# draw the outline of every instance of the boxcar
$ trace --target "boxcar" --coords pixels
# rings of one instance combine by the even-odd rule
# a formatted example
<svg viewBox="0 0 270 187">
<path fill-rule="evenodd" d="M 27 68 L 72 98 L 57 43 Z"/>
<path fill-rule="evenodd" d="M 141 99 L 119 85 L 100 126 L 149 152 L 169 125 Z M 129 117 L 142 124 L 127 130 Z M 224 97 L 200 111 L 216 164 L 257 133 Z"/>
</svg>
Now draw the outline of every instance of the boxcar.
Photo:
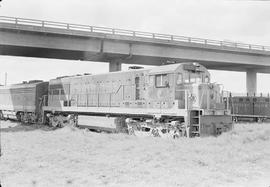
<svg viewBox="0 0 270 187">
<path fill-rule="evenodd" d="M 15 119 L 24 122 L 34 123 L 39 119 L 41 112 L 41 108 L 43 104 L 41 102 L 44 100 L 41 98 L 48 94 L 48 82 L 45 82 L 36 80 L 34 81 L 25 82 L 20 84 L 15 84 L 8 86 L 0 86 L 0 112 L 1 118 L 8 119 Z"/>
<path fill-rule="evenodd" d="M 251 121 L 249 120 L 261 122 L 266 119 L 270 119 L 270 99 L 268 95 L 268 97 L 258 96 L 231 96 L 229 99 L 229 105 L 235 122 L 236 121 Z"/>
</svg>

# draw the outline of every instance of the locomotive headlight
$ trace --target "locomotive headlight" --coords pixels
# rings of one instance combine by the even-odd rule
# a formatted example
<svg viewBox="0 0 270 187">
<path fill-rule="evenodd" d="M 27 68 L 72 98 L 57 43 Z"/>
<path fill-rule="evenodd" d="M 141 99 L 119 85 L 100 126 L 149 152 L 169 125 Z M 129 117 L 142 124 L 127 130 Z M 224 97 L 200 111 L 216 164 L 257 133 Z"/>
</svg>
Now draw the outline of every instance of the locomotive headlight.
<svg viewBox="0 0 270 187">
<path fill-rule="evenodd" d="M 193 64 L 195 67 L 195 71 L 199 71 L 200 69 L 200 65 L 197 63 L 193 63 Z"/>
<path fill-rule="evenodd" d="M 201 67 L 200 66 L 199 64 L 194 62 L 193 65 L 197 67 Z"/>
</svg>

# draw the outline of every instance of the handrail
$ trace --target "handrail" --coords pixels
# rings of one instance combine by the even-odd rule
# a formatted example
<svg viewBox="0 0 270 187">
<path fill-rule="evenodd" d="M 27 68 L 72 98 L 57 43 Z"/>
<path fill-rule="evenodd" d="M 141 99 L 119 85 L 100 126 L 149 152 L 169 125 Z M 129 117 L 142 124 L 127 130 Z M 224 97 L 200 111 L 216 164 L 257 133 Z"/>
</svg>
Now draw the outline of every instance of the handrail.
<svg viewBox="0 0 270 187">
<path fill-rule="evenodd" d="M 231 97 L 268 97 L 269 98 L 270 97 L 270 93 L 256 93 L 252 94 L 244 93 L 230 92 L 228 91 Z"/>
<path fill-rule="evenodd" d="M 149 38 L 153 39 L 170 41 L 179 42 L 183 42 L 197 44 L 201 44 L 207 46 L 216 46 L 234 48 L 251 50 L 266 51 L 270 51 L 270 46 L 257 45 L 253 44 L 248 44 L 236 42 L 224 41 L 209 39 L 190 37 L 173 35 L 156 33 L 129 30 L 104 27 L 84 25 L 80 24 L 75 24 L 60 22 L 31 19 L 4 16 L 0 16 L 0 23 L 11 23 L 17 25 L 23 25 L 38 26 L 44 28 L 54 28 L 72 30 L 78 31 L 82 31 L 94 33 L 99 33 L 115 35 L 120 35 L 134 37 Z"/>
</svg>

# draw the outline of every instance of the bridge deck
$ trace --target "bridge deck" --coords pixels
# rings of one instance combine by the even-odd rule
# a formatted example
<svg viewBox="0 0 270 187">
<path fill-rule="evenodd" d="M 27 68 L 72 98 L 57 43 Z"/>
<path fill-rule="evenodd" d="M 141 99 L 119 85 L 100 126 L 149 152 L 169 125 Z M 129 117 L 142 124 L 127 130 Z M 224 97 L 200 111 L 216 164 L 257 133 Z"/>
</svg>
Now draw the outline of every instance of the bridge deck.
<svg viewBox="0 0 270 187">
<path fill-rule="evenodd" d="M 213 47 L 221 47 L 221 49 L 232 50 L 240 50 L 244 49 L 245 52 L 269 52 L 270 55 L 270 46 L 257 45 L 235 42 L 207 39 L 174 35 L 136 31 L 121 29 L 94 26 L 68 23 L 48 21 L 32 19 L 19 18 L 3 16 L 0 16 L 0 28 L 32 31 L 39 32 L 45 32 L 65 34 L 74 35 L 90 36 L 103 37 L 111 37 L 115 39 L 125 39 L 137 41 L 142 41 L 146 42 L 148 41 L 160 43 L 179 44 L 183 45 L 184 43 L 191 44 L 199 44 L 198 47 L 205 47 L 209 48 Z M 8 22 L 10 24 L 4 24 Z"/>
<path fill-rule="evenodd" d="M 118 61 L 120 63 L 152 65 L 159 65 L 167 61 L 181 62 L 190 61 L 198 62 L 210 69 L 239 71 L 256 70 L 256 72 L 266 73 L 270 73 L 270 47 L 266 46 L 224 41 L 189 37 L 163 34 L 128 30 L 67 23 L 29 19 L 0 16 L 0 55 L 6 55 L 34 57 L 97 61 L 108 62 Z"/>
</svg>

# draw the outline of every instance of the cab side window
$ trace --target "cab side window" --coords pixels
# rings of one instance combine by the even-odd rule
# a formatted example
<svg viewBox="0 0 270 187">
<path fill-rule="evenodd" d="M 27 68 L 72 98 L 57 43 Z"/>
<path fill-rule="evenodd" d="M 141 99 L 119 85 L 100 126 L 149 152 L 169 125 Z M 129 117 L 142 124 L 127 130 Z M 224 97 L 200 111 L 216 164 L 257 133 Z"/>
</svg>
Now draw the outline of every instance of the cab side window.
<svg viewBox="0 0 270 187">
<path fill-rule="evenodd" d="M 183 75 L 180 73 L 179 72 L 176 83 L 178 84 L 178 85 L 183 83 Z"/>
<path fill-rule="evenodd" d="M 205 83 L 209 83 L 210 81 L 210 80 L 209 76 L 206 75 L 204 79 L 204 80 Z"/>
<path fill-rule="evenodd" d="M 189 74 L 185 73 L 183 79 L 184 77 L 184 83 L 190 83 L 190 74 L 188 73 Z"/>
<path fill-rule="evenodd" d="M 58 89 L 54 89 L 53 91 L 52 89 L 52 95 L 59 95 L 59 90 Z"/>
<path fill-rule="evenodd" d="M 170 86 L 169 85 L 168 76 L 167 74 L 159 74 L 161 75 L 156 75 L 155 79 L 155 83 L 157 84 L 155 84 L 157 88 L 166 87 Z"/>
</svg>

